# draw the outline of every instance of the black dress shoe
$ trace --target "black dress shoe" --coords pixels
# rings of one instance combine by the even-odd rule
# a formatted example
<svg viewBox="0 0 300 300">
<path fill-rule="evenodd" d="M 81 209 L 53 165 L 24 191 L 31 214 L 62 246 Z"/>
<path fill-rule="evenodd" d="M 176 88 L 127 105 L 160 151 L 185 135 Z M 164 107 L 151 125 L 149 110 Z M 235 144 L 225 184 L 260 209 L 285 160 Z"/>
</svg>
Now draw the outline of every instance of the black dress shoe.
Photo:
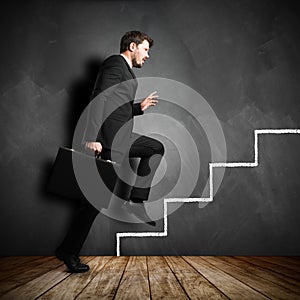
<svg viewBox="0 0 300 300">
<path fill-rule="evenodd" d="M 74 273 L 81 273 L 89 271 L 89 266 L 81 263 L 79 257 L 73 254 L 68 254 L 59 249 L 58 248 L 55 252 L 56 257 L 60 260 L 64 262 L 67 267 L 69 272 Z"/>
<path fill-rule="evenodd" d="M 134 215 L 139 219 L 144 222 L 152 226 L 156 226 L 156 222 L 151 219 L 147 213 L 145 207 L 143 203 L 139 203 L 128 200 L 130 201 L 126 201 L 124 205 L 124 208 Z"/>
</svg>

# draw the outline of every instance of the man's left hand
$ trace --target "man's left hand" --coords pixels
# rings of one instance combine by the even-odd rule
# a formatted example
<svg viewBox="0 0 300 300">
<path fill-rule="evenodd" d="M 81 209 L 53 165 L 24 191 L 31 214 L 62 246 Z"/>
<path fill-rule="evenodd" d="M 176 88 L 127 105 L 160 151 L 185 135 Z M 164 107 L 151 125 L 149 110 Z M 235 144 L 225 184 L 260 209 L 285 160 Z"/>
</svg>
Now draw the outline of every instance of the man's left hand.
<svg viewBox="0 0 300 300">
<path fill-rule="evenodd" d="M 158 102 L 158 100 L 156 100 L 159 96 L 155 93 L 157 93 L 156 91 L 152 93 L 140 103 L 141 107 L 141 110 L 144 111 L 151 106 L 155 106 Z"/>
</svg>

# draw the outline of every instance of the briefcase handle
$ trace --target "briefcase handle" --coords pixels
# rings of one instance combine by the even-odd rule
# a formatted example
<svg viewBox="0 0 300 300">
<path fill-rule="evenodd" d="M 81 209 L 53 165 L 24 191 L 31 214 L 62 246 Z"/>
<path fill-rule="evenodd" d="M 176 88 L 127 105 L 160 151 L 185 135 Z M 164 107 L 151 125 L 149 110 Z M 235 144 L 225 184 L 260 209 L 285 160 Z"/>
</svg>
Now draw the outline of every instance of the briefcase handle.
<svg viewBox="0 0 300 300">
<path fill-rule="evenodd" d="M 93 150 L 88 149 L 83 146 L 82 145 L 81 149 L 75 149 L 71 148 L 70 150 L 74 152 L 77 152 L 90 157 L 93 157 L 100 160 L 110 163 L 114 164 L 119 165 L 117 162 L 110 160 L 101 158 L 101 153 L 96 154 Z M 61 147 L 64 148 L 66 147 Z M 68 149 L 67 147 L 66 149 Z M 118 150 L 117 152 L 119 152 Z"/>
</svg>

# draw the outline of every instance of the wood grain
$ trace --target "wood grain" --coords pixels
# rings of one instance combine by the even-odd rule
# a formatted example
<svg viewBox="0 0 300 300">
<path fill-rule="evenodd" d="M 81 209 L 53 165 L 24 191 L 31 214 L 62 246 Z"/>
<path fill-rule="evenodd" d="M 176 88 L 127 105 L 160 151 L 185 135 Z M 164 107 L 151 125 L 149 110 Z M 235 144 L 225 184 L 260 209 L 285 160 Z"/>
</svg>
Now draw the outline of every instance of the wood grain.
<svg viewBox="0 0 300 300">
<path fill-rule="evenodd" d="M 150 256 L 146 258 L 148 267 L 151 296 L 152 299 L 181 299 L 183 300 L 188 298 L 182 287 L 179 283 L 176 277 L 167 264 L 165 258 L 158 256 Z"/>
<path fill-rule="evenodd" d="M 154 256 L 110 257 L 106 256 L 88 257 L 82 257 L 82 262 L 90 264 L 90 271 L 86 273 L 74 274 L 66 272 L 66 267 L 54 257 L 4 257 L 0 259 L 3 263 L 0 273 L 3 277 L 0 281 L 0 299 L 18 300 L 37 299 L 41 300 L 52 299 L 131 299 L 234 299 L 252 299 L 256 300 L 265 299 L 283 299 L 287 300 L 300 299 L 299 261 L 299 257 L 242 257 L 236 256 L 232 257 L 226 256 Z"/>
<path fill-rule="evenodd" d="M 128 257 L 114 257 L 103 267 L 88 285 L 84 289 L 79 295 L 76 299 L 83 299 L 81 300 L 90 299 L 113 299 L 117 291 L 120 281 L 125 269 L 126 265 L 128 261 Z"/>
<path fill-rule="evenodd" d="M 201 257 L 197 257 L 193 256 L 194 257 L 185 257 L 184 259 L 192 265 L 200 273 L 216 287 L 231 299 L 235 300 L 236 299 L 252 299 L 250 300 L 269 299 L 263 295 L 259 292 L 253 289 L 247 285 L 241 282 L 233 276 L 225 272 L 220 269 L 209 263 Z"/>
<path fill-rule="evenodd" d="M 123 276 L 116 294 L 116 299 L 150 299 L 150 291 L 149 287 L 147 265 L 145 256 L 133 256 L 130 257 Z"/>
<path fill-rule="evenodd" d="M 277 265 L 277 264 L 271 261 L 266 261 L 258 258 L 258 257 L 249 256 L 243 257 L 245 256 L 238 256 L 238 260 L 239 259 L 250 262 L 255 265 L 266 269 L 283 275 L 296 280 L 300 281 L 300 273 L 291 269 L 292 268 Z M 292 265 L 293 263 L 289 264 Z"/>
<path fill-rule="evenodd" d="M 10 272 L 10 276 L 5 279 L 6 280 L 1 279 L 0 292 L 0 296 L 7 292 L 20 286 L 38 277 L 51 270 L 63 265 L 59 260 L 53 257 L 41 257 L 36 260 L 25 263 L 19 266 L 11 267 L 13 268 Z"/>
<path fill-rule="evenodd" d="M 30 300 L 38 297 L 50 289 L 63 280 L 72 274 L 66 272 L 66 268 L 63 264 L 57 268 L 52 270 L 51 270 L 20 286 L 3 295 L 0 299 L 5 299 L 10 300 L 15 299 Z M 81 261 L 88 262 L 92 258 L 85 258 Z"/>
<path fill-rule="evenodd" d="M 9 257 L 5 257 L 1 259 L 0 278 L 0 280 L 13 276 L 19 272 L 17 271 L 22 269 L 22 267 L 28 268 L 28 263 L 32 266 L 36 266 L 43 262 L 43 261 L 47 260 L 47 257 L 41 256 L 11 256 Z"/>
<path fill-rule="evenodd" d="M 193 299 L 229 299 L 223 294 L 204 277 L 180 257 L 168 256 L 166 260 L 169 266 L 190 298 Z"/>
<path fill-rule="evenodd" d="M 233 274 L 235 278 L 257 290 L 258 290 L 263 294 L 272 299 L 278 299 L 283 300 L 290 299 L 299 300 L 300 295 L 294 292 L 267 280 L 261 277 L 258 277 L 248 271 L 238 267 L 228 264 L 218 257 L 210 257 L 208 256 L 203 258 L 203 259 L 222 270 L 228 273 Z"/>
<path fill-rule="evenodd" d="M 233 265 L 242 269 L 254 275 L 255 276 L 263 278 L 268 280 L 278 285 L 288 289 L 298 292 L 296 293 L 300 293 L 300 290 L 299 281 L 296 280 L 278 273 L 272 272 L 261 267 L 257 266 L 254 265 L 249 262 L 240 260 L 235 257 L 223 256 L 219 258 L 230 265 Z"/>
<path fill-rule="evenodd" d="M 96 257 L 89 261 L 90 272 L 74 274 L 65 278 L 60 284 L 55 286 L 49 290 L 37 299 L 49 300 L 54 299 L 58 299 L 69 300 L 73 299 L 82 292 L 82 291 L 96 275 L 105 265 L 112 257 L 103 256 L 105 257 Z"/>
<path fill-rule="evenodd" d="M 300 265 L 296 263 L 297 259 L 294 259 L 292 264 L 291 262 L 286 260 L 286 258 L 275 256 L 269 256 L 265 257 L 257 256 L 256 258 L 263 261 L 270 262 L 273 264 L 279 265 L 280 266 L 285 267 L 294 271 L 299 272 L 300 272 Z"/>
</svg>

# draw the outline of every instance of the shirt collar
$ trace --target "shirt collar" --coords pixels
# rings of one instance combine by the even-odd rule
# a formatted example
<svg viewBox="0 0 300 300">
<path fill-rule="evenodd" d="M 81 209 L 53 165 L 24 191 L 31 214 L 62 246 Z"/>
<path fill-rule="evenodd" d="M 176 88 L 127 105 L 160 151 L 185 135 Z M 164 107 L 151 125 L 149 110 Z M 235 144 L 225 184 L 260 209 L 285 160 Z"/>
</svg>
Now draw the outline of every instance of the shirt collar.
<svg viewBox="0 0 300 300">
<path fill-rule="evenodd" d="M 132 63 L 124 54 L 120 54 L 126 61 L 132 70 Z"/>
</svg>

